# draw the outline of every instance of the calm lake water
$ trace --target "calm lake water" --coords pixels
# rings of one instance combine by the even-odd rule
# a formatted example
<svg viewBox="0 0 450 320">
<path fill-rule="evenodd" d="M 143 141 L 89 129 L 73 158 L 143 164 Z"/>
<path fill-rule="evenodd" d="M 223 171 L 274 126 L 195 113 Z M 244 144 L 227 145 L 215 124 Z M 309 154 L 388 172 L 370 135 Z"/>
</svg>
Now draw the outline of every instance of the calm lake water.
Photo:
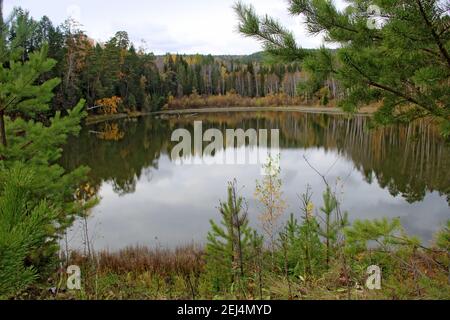
<svg viewBox="0 0 450 320">
<path fill-rule="evenodd" d="M 92 210 L 88 223 L 89 232 L 95 248 L 113 250 L 135 245 L 174 247 L 192 242 L 203 243 L 208 232 L 210 219 L 220 219 L 217 207 L 221 199 L 225 199 L 227 182 L 236 178 L 249 205 L 249 213 L 253 226 L 258 227 L 258 205 L 254 199 L 255 181 L 262 178 L 260 166 L 254 165 L 178 165 L 171 158 L 171 150 L 177 144 L 171 141 L 172 131 L 182 127 L 194 133 L 194 121 L 202 120 L 204 128 L 233 129 L 279 129 L 282 175 L 284 196 L 289 206 L 285 214 L 287 218 L 291 212 L 299 216 L 299 197 L 310 185 L 314 193 L 313 199 L 317 209 L 322 205 L 323 180 L 305 163 L 304 156 L 321 172 L 326 173 L 329 181 L 338 187 L 344 210 L 348 211 L 351 219 L 371 219 L 385 217 L 400 217 L 407 231 L 428 241 L 444 222 L 450 218 L 450 147 L 430 124 L 423 122 L 409 125 L 369 130 L 369 118 L 297 113 L 234 113 L 195 115 L 178 119 L 156 119 L 151 117 L 111 122 L 85 127 L 79 137 L 71 140 L 65 151 L 62 162 L 68 170 L 84 165 L 91 168 L 89 184 L 85 186 L 83 197 L 88 198 L 96 195 L 101 198 L 100 204 Z M 77 223 L 68 236 L 70 246 L 75 249 L 83 248 L 82 225 Z"/>
</svg>

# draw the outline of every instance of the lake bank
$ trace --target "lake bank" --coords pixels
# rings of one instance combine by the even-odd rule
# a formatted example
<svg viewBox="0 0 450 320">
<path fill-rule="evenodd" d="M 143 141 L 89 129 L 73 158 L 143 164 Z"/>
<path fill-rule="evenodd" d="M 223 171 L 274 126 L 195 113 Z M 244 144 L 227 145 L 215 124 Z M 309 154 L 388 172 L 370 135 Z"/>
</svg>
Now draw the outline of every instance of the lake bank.
<svg viewBox="0 0 450 320">
<path fill-rule="evenodd" d="M 161 111 L 152 113 L 154 115 L 178 115 L 198 113 L 218 113 L 241 112 L 289 112 L 312 113 L 328 114 L 343 115 L 348 114 L 341 109 L 336 107 L 301 106 L 288 106 L 284 107 L 219 107 L 197 108 L 182 109 L 166 110 Z M 370 115 L 375 112 L 375 108 L 371 107 L 364 107 L 354 114 L 361 115 Z"/>
<path fill-rule="evenodd" d="M 287 106 L 285 107 L 219 107 L 197 108 L 166 110 L 155 112 L 138 112 L 130 114 L 123 113 L 108 115 L 100 115 L 88 116 L 86 120 L 86 125 L 92 125 L 104 122 L 129 118 L 135 118 L 152 115 L 160 116 L 169 115 L 176 115 L 176 116 L 197 114 L 214 113 L 251 112 L 293 112 L 319 114 L 344 115 L 349 114 L 336 107 L 326 107 L 304 106 Z M 375 112 L 375 108 L 371 107 L 363 107 L 354 115 L 370 116 Z"/>
<path fill-rule="evenodd" d="M 115 114 L 95 115 L 89 115 L 86 119 L 85 124 L 89 126 L 90 125 L 98 124 L 104 122 L 118 120 L 129 118 L 138 118 L 143 116 L 150 115 L 150 113 L 136 112 L 132 112 L 134 113 L 119 113 Z"/>
</svg>

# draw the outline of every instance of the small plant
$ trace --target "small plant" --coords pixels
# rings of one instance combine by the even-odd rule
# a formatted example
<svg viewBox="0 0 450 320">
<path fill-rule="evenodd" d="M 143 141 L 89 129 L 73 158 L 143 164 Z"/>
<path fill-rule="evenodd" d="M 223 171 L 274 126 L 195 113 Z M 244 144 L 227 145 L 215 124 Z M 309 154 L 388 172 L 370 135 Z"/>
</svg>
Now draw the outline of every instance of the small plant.
<svg viewBox="0 0 450 320">
<path fill-rule="evenodd" d="M 319 230 L 319 234 L 325 239 L 326 253 L 326 264 L 328 270 L 330 267 L 331 260 L 336 252 L 336 248 L 339 236 L 342 232 L 344 228 L 348 225 L 348 213 L 341 214 L 340 209 L 340 205 L 338 200 L 336 196 L 331 190 L 331 189 L 328 185 L 323 195 L 323 201 L 324 203 L 320 210 L 324 217 L 318 217 L 322 219 L 323 224 Z"/>
<path fill-rule="evenodd" d="M 295 239 L 300 251 L 300 258 L 295 271 L 297 275 L 303 274 L 304 277 L 306 277 L 320 274 L 323 269 L 323 263 L 324 259 L 323 254 L 323 245 L 320 239 L 320 228 L 314 213 L 314 206 L 312 202 L 312 194 L 309 186 L 306 193 L 301 196 L 302 224 L 296 226 L 297 230 L 297 237 Z"/>
<path fill-rule="evenodd" d="M 274 254 L 276 250 L 276 237 L 279 230 L 279 221 L 283 215 L 287 206 L 285 201 L 283 198 L 282 185 L 282 181 L 280 177 L 280 167 L 278 166 L 279 158 L 277 159 L 270 157 L 268 163 L 264 167 L 265 177 L 261 182 L 257 180 L 255 195 L 256 198 L 262 206 L 262 212 L 259 218 L 264 232 L 268 239 L 273 261 L 274 261 Z"/>
<path fill-rule="evenodd" d="M 305 194 L 301 195 L 301 200 L 302 222 L 297 221 L 293 213 L 280 235 L 281 250 L 282 254 L 283 268 L 289 284 L 289 276 L 293 276 L 297 279 L 307 279 L 321 274 L 325 267 L 324 247 L 320 238 L 320 228 L 314 213 L 314 206 L 311 200 L 312 196 L 310 189 L 308 188 Z"/>
<path fill-rule="evenodd" d="M 238 285 L 240 289 L 243 289 L 243 280 L 248 274 L 247 270 L 249 263 L 252 246 L 257 249 L 258 240 L 255 232 L 249 226 L 246 203 L 244 199 L 237 194 L 237 184 L 235 180 L 234 182 L 229 183 L 228 190 L 228 201 L 220 204 L 219 210 L 222 216 L 221 225 L 216 224 L 214 221 L 210 221 L 212 230 L 208 235 L 206 251 L 207 269 L 212 282 L 213 289 L 218 292 L 222 292 Z"/>
</svg>

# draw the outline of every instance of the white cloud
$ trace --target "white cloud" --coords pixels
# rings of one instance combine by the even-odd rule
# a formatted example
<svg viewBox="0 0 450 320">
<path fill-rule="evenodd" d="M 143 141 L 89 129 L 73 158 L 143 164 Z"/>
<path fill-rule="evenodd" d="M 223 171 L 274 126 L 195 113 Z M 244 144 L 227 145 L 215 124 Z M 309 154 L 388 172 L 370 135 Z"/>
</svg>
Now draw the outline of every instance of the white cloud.
<svg viewBox="0 0 450 320">
<path fill-rule="evenodd" d="M 142 40 L 146 42 L 148 49 L 158 54 L 169 52 L 193 53 L 232 54 L 246 54 L 261 50 L 260 44 L 255 40 L 242 37 L 236 30 L 237 21 L 232 8 L 235 0 L 196 0 L 192 1 L 178 0 L 130 0 L 126 1 L 96 0 L 62 0 L 58 1 L 12 0 L 5 0 L 5 12 L 11 11 L 13 7 L 18 6 L 28 9 L 36 19 L 47 14 L 54 23 L 61 23 L 69 16 L 79 19 L 85 31 L 94 39 L 104 41 L 113 36 L 116 31 L 123 30 L 128 32 L 135 45 L 139 46 Z M 248 0 L 247 3 L 253 4 L 259 13 L 263 14 L 267 13 L 279 19 L 289 28 L 293 30 L 300 44 L 304 47 L 318 47 L 322 42 L 322 37 L 309 37 L 306 33 L 300 17 L 293 17 L 288 14 L 286 0 Z"/>
</svg>

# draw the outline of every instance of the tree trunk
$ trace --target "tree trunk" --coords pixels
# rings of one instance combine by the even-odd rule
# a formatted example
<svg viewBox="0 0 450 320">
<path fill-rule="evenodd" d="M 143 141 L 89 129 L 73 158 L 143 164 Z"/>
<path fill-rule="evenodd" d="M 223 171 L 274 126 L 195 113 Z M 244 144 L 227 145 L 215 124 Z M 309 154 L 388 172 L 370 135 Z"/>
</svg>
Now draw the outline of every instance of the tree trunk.
<svg viewBox="0 0 450 320">
<path fill-rule="evenodd" d="M 6 134 L 6 130 L 4 117 L 4 110 L 1 110 L 0 113 L 0 142 L 5 148 L 7 145 Z M 1 3 L 2 0 L 0 0 Z"/>
</svg>

